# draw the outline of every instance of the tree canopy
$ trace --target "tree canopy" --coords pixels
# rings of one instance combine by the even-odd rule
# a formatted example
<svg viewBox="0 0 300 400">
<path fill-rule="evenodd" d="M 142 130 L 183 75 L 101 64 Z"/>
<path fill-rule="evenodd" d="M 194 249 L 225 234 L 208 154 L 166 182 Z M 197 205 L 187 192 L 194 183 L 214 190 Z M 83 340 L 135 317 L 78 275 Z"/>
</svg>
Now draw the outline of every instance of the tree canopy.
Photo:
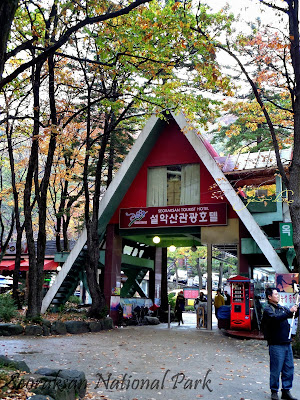
<svg viewBox="0 0 300 400">
<path fill-rule="evenodd" d="M 97 282 L 96 273 L 99 256 L 98 213 L 99 201 L 148 116 L 155 113 L 162 119 L 171 111 L 183 110 L 188 119 L 207 129 L 220 115 L 231 114 L 230 124 L 216 129 L 214 138 L 224 140 L 230 152 L 263 149 L 273 146 L 276 153 L 279 171 L 286 186 L 293 193 L 291 211 L 294 228 L 295 250 L 300 261 L 299 165 L 300 106 L 298 93 L 300 79 L 298 1 L 260 1 L 261 5 L 270 8 L 284 17 L 282 26 L 266 26 L 259 21 L 253 24 L 251 34 L 236 33 L 231 26 L 235 17 L 225 9 L 214 14 L 204 3 L 144 0 L 121 2 L 87 0 L 82 2 L 63 0 L 37 3 L 31 0 L 2 2 L 0 9 L 0 20 L 7 19 L 1 34 L 0 62 L 2 173 L 7 179 L 1 188 L 2 200 L 7 202 L 7 217 L 16 228 L 15 236 L 20 244 L 25 231 L 31 265 L 29 277 L 29 315 L 34 317 L 40 313 L 42 276 L 47 237 L 55 237 L 58 249 L 68 249 L 68 239 L 85 224 L 88 238 L 87 265 L 86 269 L 95 311 L 103 302 L 103 295 Z M 288 175 L 279 159 L 279 148 L 293 145 L 295 157 Z M 237 68 L 228 70 L 221 65 L 219 54 L 231 55 Z M 251 91 L 244 91 L 245 81 Z"/>
<path fill-rule="evenodd" d="M 18 241 L 22 241 L 22 233 L 25 228 L 30 262 L 28 316 L 39 315 L 46 237 L 56 237 L 57 247 L 61 249 L 60 236 L 64 237 L 64 248 L 68 247 L 68 239 L 84 222 L 88 233 L 86 270 L 94 307 L 97 311 L 104 302 L 97 282 L 96 273 L 99 256 L 98 218 L 99 200 L 122 159 L 129 149 L 146 118 L 154 112 L 163 118 L 166 113 L 180 109 L 204 126 L 215 117 L 217 102 L 206 93 L 219 91 L 227 95 L 231 93 L 230 79 L 220 71 L 213 47 L 194 30 L 199 20 L 205 29 L 213 31 L 216 37 L 230 29 L 230 18 L 209 12 L 206 6 L 200 4 L 195 13 L 190 2 L 169 2 L 163 5 L 159 2 L 139 0 L 120 4 L 90 0 L 83 2 L 55 0 L 50 4 L 21 0 L 12 22 L 4 60 L 3 76 L 0 85 L 3 106 L 2 124 L 10 150 L 10 170 L 20 189 L 14 184 L 13 208 L 18 216 Z"/>
</svg>

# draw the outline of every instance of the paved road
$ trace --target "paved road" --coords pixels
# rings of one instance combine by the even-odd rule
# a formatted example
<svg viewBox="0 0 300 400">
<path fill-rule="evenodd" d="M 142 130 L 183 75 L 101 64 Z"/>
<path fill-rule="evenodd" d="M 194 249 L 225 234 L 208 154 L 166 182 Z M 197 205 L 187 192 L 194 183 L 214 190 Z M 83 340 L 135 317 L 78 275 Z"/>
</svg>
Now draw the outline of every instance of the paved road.
<svg viewBox="0 0 300 400">
<path fill-rule="evenodd" d="M 195 330 L 195 314 L 184 315 L 185 324 L 179 327 L 173 322 L 169 330 L 167 325 L 131 327 L 89 334 L 43 337 L 1 338 L 1 354 L 5 354 L 19 360 L 25 360 L 32 371 L 40 367 L 79 369 L 84 371 L 88 379 L 89 391 L 94 393 L 94 399 L 131 400 L 196 400 L 200 398 L 211 400 L 223 399 L 240 400 L 261 400 L 270 398 L 268 387 L 269 370 L 268 365 L 268 350 L 265 341 L 243 340 L 230 338 L 223 335 L 215 326 L 212 332 Z M 300 394 L 300 360 L 295 360 L 294 394 Z"/>
</svg>

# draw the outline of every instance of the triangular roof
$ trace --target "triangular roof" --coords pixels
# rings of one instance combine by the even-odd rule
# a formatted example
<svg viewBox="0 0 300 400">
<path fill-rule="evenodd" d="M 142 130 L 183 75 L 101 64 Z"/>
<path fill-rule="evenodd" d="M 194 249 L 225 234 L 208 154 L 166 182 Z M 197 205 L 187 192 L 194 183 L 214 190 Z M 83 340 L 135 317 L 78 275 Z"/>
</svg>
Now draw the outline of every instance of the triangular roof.
<svg viewBox="0 0 300 400">
<path fill-rule="evenodd" d="M 273 268 L 278 273 L 288 273 L 287 269 L 265 235 L 231 185 L 215 160 L 205 142 L 193 127 L 187 121 L 183 113 L 177 114 L 171 113 L 172 117 L 178 125 L 181 130 L 218 185 L 237 214 Z M 165 122 L 157 117 L 153 115 L 149 120 L 126 157 L 100 202 L 99 211 L 99 235 L 103 232 L 130 186 L 134 178 L 146 159 L 163 129 Z M 47 293 L 43 301 L 42 312 L 45 312 L 63 281 L 74 263 L 86 242 L 86 231 L 85 228 L 58 275 L 56 280 Z"/>
</svg>

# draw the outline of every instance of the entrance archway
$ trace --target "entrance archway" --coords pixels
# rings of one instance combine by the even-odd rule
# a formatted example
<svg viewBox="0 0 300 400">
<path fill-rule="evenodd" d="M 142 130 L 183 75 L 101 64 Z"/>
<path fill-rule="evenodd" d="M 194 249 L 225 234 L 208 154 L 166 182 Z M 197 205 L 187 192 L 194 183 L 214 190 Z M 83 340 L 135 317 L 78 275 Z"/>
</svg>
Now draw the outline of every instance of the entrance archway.
<svg viewBox="0 0 300 400">
<path fill-rule="evenodd" d="M 154 303 L 158 303 L 163 311 L 167 311 L 168 307 L 168 275 L 167 248 L 173 245 L 177 248 L 184 247 L 193 248 L 199 246 L 203 246 L 201 242 L 201 233 L 200 228 L 193 227 L 189 228 L 163 228 L 159 230 L 151 229 L 118 230 L 118 233 L 122 239 L 123 249 L 121 270 L 127 277 L 127 281 L 123 283 L 120 293 L 122 297 L 132 296 L 137 292 L 142 297 L 147 295 Z M 230 254 L 238 260 L 238 248 L 237 244 L 231 243 L 214 244 L 206 244 L 207 252 L 207 258 L 206 270 L 202 272 L 207 273 L 207 329 L 212 330 L 213 292 L 216 290 L 213 278 L 213 263 L 216 258 L 213 253 L 224 254 Z M 148 273 L 149 277 L 149 284 L 148 293 L 143 293 L 139 286 L 136 278 Z M 152 261 L 153 269 L 148 263 L 148 270 L 147 272 L 146 260 Z M 226 263 L 226 259 L 219 258 L 219 264 Z M 159 243 L 154 243 L 153 238 L 159 236 Z M 138 263 L 133 257 L 140 258 Z"/>
</svg>

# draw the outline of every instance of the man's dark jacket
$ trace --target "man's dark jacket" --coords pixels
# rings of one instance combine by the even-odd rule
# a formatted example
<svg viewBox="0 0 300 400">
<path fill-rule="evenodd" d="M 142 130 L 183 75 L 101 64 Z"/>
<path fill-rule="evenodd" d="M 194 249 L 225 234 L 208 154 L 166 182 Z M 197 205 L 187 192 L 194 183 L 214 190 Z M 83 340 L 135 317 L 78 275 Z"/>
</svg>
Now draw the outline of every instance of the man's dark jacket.
<svg viewBox="0 0 300 400">
<path fill-rule="evenodd" d="M 292 318 L 293 314 L 288 308 L 278 305 L 268 303 L 264 310 L 263 317 L 263 328 L 265 337 L 268 341 L 268 345 L 274 345 L 287 344 L 291 342 L 291 339 L 289 339 L 290 325 L 287 319 Z M 299 314 L 299 309 L 296 313 L 297 317 Z"/>
</svg>

